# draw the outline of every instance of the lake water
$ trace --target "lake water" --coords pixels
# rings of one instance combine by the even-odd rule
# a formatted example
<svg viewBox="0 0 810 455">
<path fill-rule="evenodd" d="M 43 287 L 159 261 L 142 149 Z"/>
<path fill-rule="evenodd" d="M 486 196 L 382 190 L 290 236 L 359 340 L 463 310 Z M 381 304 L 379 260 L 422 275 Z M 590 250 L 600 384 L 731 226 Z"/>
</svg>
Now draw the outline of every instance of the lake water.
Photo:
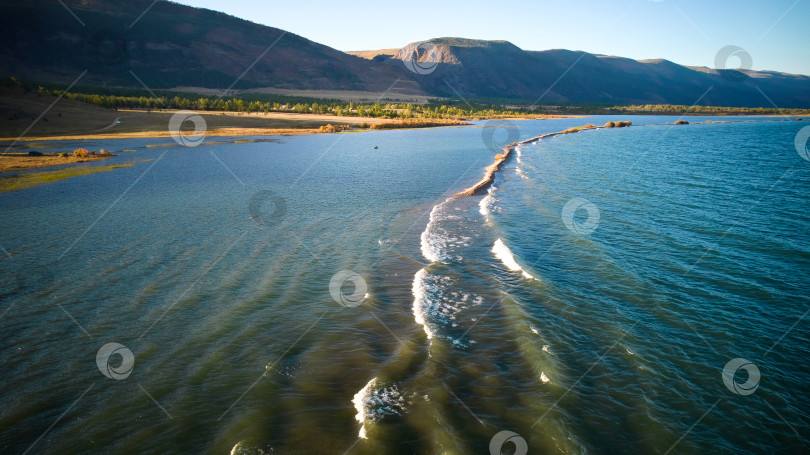
<svg viewBox="0 0 810 455">
<path fill-rule="evenodd" d="M 464 127 L 286 137 L 269 142 L 236 143 L 214 137 L 197 147 L 146 147 L 173 143 L 169 138 L 58 143 L 54 150 L 111 148 L 120 155 L 95 166 L 136 162 L 132 167 L 82 176 L 0 196 L 2 330 L 0 448 L 3 453 L 356 453 L 588 453 L 807 452 L 810 427 L 807 359 L 810 255 L 810 163 L 798 154 L 793 140 L 807 123 L 778 119 L 693 124 L 714 118 L 688 117 L 693 125 L 671 126 L 674 117 L 599 117 L 513 122 L 497 128 L 487 121 Z M 502 143 L 581 125 L 630 118 L 634 126 L 557 136 L 519 147 L 486 195 L 450 198 L 478 180 Z"/>
</svg>

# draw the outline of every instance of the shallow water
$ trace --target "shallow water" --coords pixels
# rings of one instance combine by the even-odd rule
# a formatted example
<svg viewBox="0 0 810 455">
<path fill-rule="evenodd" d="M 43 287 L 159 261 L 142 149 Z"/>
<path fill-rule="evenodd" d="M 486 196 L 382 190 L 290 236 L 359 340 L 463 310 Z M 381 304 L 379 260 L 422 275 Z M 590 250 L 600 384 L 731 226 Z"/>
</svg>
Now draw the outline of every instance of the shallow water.
<svg viewBox="0 0 810 455">
<path fill-rule="evenodd" d="M 137 165 L 1 195 L 0 245 L 9 253 L 2 260 L 2 400 L 0 446 L 4 452 L 115 453 L 488 453 L 493 436 L 504 430 L 516 432 L 532 453 L 797 452 L 808 447 L 807 325 L 801 318 L 810 305 L 807 293 L 810 164 L 796 153 L 793 139 L 806 122 L 769 121 L 641 126 L 675 121 L 668 117 L 632 117 L 634 127 L 557 136 L 523 146 L 504 167 L 487 195 L 456 199 L 449 196 L 476 182 L 497 151 L 496 143 L 618 118 L 515 121 L 507 128 L 460 127 L 282 138 L 278 141 L 147 148 L 171 139 L 82 142 L 86 148 L 133 149 L 99 165 L 139 161 Z M 746 396 L 723 383 L 723 367 L 734 358 L 746 358 L 761 371 L 757 390 Z M 130 372 L 117 355 L 97 366 L 98 350 L 109 341 L 119 343 L 134 356 Z M 358 285 L 330 281 L 345 269 Z"/>
</svg>

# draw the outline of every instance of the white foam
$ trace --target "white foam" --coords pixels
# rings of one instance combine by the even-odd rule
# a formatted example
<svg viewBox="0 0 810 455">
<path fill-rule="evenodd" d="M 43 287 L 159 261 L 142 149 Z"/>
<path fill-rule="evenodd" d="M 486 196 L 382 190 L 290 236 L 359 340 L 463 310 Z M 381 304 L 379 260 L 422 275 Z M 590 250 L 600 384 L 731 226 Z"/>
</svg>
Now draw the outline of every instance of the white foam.
<svg viewBox="0 0 810 455">
<path fill-rule="evenodd" d="M 464 319 L 463 312 L 474 306 L 481 306 L 484 297 L 466 292 L 458 288 L 456 281 L 451 276 L 430 274 L 424 267 L 418 271 L 414 278 L 412 289 L 414 300 L 412 309 L 416 323 L 422 326 L 429 341 L 439 338 L 446 340 L 459 347 L 467 347 L 467 342 L 474 343 L 474 341 L 463 341 L 439 332 L 441 328 L 459 327 Z"/>
<path fill-rule="evenodd" d="M 488 219 L 490 214 L 498 211 L 495 203 L 497 200 L 494 195 L 496 189 L 494 186 L 490 186 L 488 190 L 487 194 L 479 203 L 479 213 L 486 219 Z"/>
<path fill-rule="evenodd" d="M 500 261 L 509 269 L 513 271 L 520 271 L 524 277 L 537 280 L 538 279 L 525 271 L 517 262 L 512 252 L 499 237 L 494 244 L 492 250 L 491 250 Z"/>
<path fill-rule="evenodd" d="M 518 176 L 525 180 L 530 180 L 531 178 L 527 176 L 525 172 L 519 167 L 516 167 L 515 169 Z"/>
<path fill-rule="evenodd" d="M 243 442 L 241 441 L 234 446 L 230 452 L 230 455 L 240 455 L 243 451 Z"/>
<path fill-rule="evenodd" d="M 545 352 L 550 353 L 550 345 L 543 345 L 542 350 Z"/>
<path fill-rule="evenodd" d="M 479 213 L 486 218 L 489 214 L 490 213 L 489 208 L 489 204 L 491 199 L 491 195 L 488 195 L 481 199 L 479 203 Z"/>
<path fill-rule="evenodd" d="M 425 229 L 420 236 L 421 244 L 421 251 L 423 256 L 431 262 L 439 262 L 439 251 L 440 245 L 437 244 L 437 240 L 431 236 L 431 229 L 435 221 L 436 214 L 439 209 L 441 204 L 437 204 L 432 210 L 429 217 L 429 221 Z"/>
<path fill-rule="evenodd" d="M 367 439 L 365 423 L 367 418 L 367 408 L 365 404 L 372 391 L 376 384 L 377 378 L 375 377 L 370 380 L 362 389 L 355 394 L 352 401 L 357 412 L 355 419 L 362 424 L 358 435 L 360 438 Z"/>
<path fill-rule="evenodd" d="M 452 236 L 446 231 L 442 227 L 439 222 L 446 219 L 455 218 L 460 218 L 456 215 L 452 215 L 445 212 L 445 207 L 453 198 L 449 198 L 433 207 L 429 216 L 429 221 L 426 226 L 420 237 L 421 243 L 421 252 L 424 257 L 432 262 L 446 262 L 452 260 L 461 260 L 461 257 L 453 257 L 448 254 L 449 247 L 455 245 L 467 245 L 470 239 L 469 237 L 456 237 Z"/>
<path fill-rule="evenodd" d="M 261 449 L 253 447 L 249 447 L 245 441 L 240 441 L 230 450 L 230 455 L 263 455 L 266 453 Z"/>
<path fill-rule="evenodd" d="M 427 273 L 426 269 L 422 268 L 415 275 L 412 287 L 412 293 L 414 297 L 413 310 L 416 323 L 422 325 L 428 339 L 430 341 L 433 337 L 433 333 L 427 323 L 425 316 L 426 311 L 425 306 L 427 298 L 427 284 L 425 280 Z"/>
<path fill-rule="evenodd" d="M 363 439 L 367 439 L 367 426 L 377 421 L 386 416 L 399 415 L 405 412 L 405 400 L 395 385 L 390 386 L 380 387 L 378 383 L 378 378 L 374 377 L 363 388 L 354 395 L 352 402 L 357 412 L 355 418 L 361 425 L 358 436 Z"/>
<path fill-rule="evenodd" d="M 534 326 L 530 325 L 530 329 L 534 334 L 539 335 L 539 332 Z"/>
</svg>

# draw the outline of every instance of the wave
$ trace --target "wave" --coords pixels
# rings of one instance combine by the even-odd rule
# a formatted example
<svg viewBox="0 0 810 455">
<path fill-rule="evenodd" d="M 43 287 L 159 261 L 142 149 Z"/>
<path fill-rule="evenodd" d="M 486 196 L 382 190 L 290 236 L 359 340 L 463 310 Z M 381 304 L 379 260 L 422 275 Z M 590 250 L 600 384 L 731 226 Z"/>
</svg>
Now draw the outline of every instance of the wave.
<svg viewBox="0 0 810 455">
<path fill-rule="evenodd" d="M 452 235 L 445 229 L 441 226 L 440 222 L 459 217 L 448 213 L 447 214 L 446 209 L 453 198 L 449 198 L 433 207 L 430 214 L 428 223 L 425 229 L 420 236 L 422 255 L 431 262 L 439 262 L 462 261 L 462 256 L 448 254 L 452 246 L 466 246 L 471 238 L 462 236 L 458 237 Z"/>
<path fill-rule="evenodd" d="M 485 219 L 489 219 L 489 215 L 494 212 L 498 212 L 498 210 L 494 203 L 498 201 L 494 196 L 494 191 L 498 189 L 494 185 L 489 187 L 487 191 L 487 195 L 479 201 L 479 212 Z"/>
<path fill-rule="evenodd" d="M 523 275 L 525 277 L 529 279 L 540 280 L 530 274 L 518 264 L 512 252 L 499 237 L 494 244 L 492 250 L 491 250 L 495 255 L 509 270 L 516 271 L 520 271 Z"/>
<path fill-rule="evenodd" d="M 529 327 L 532 333 L 534 333 L 534 334 L 542 337 L 542 336 L 538 330 L 534 326 L 530 324 Z M 544 344 L 541 350 L 545 352 L 550 354 L 550 345 L 546 344 Z"/>
<path fill-rule="evenodd" d="M 429 341 L 433 338 L 434 334 L 427 322 L 426 315 L 427 307 L 426 303 L 428 299 L 427 294 L 427 288 L 425 278 L 427 274 L 427 270 L 423 268 L 416 273 L 412 287 L 412 293 L 414 297 L 413 312 L 416 323 L 424 327 L 423 328 Z"/>
<path fill-rule="evenodd" d="M 362 389 L 355 394 L 352 401 L 357 412 L 355 419 L 362 424 L 358 435 L 360 438 L 367 439 L 367 424 L 370 428 L 372 424 L 386 417 L 402 415 L 405 413 L 406 405 L 405 399 L 399 391 L 396 385 L 382 386 L 378 385 L 378 378 L 374 377 Z"/>
<path fill-rule="evenodd" d="M 462 341 L 461 337 L 455 338 L 447 334 L 436 335 L 440 328 L 450 329 L 459 327 L 459 321 L 461 312 L 483 303 L 483 297 L 460 290 L 453 278 L 429 273 L 427 269 L 423 267 L 414 277 L 412 292 L 414 297 L 413 310 L 415 321 L 422 326 L 428 339 L 441 338 L 451 342 L 454 346 L 467 347 L 467 343 Z"/>
<path fill-rule="evenodd" d="M 442 240 L 431 234 L 435 223 L 438 212 L 444 203 L 434 206 L 429 216 L 429 221 L 420 237 L 421 243 L 421 252 L 424 257 L 432 262 L 438 262 L 440 259 L 441 248 L 444 242 L 439 241 Z"/>
<path fill-rule="evenodd" d="M 250 446 L 248 444 L 246 441 L 240 441 L 230 451 L 229 455 L 264 455 L 267 453 L 265 451 L 259 448 Z M 270 453 L 272 453 L 272 449 L 270 449 Z"/>
<path fill-rule="evenodd" d="M 517 175 L 523 179 L 526 180 L 530 180 L 532 179 L 528 176 L 526 174 L 521 167 L 516 167 L 515 170 Z"/>
<path fill-rule="evenodd" d="M 422 326 L 428 340 L 432 342 L 439 328 L 457 326 L 455 319 L 459 312 L 475 303 L 480 304 L 482 297 L 473 298 L 470 294 L 459 291 L 450 276 L 441 276 L 429 273 L 427 268 L 422 268 L 415 274 L 412 285 L 413 304 L 412 309 L 415 322 Z M 461 262 L 463 257 L 455 253 L 460 246 L 469 246 L 471 237 L 452 234 L 447 227 L 454 225 L 453 220 L 462 220 L 460 216 L 451 214 L 449 204 L 455 198 L 449 198 L 435 206 L 431 211 L 427 225 L 420 237 L 422 255 L 432 263 L 444 263 Z M 456 345 L 464 345 L 460 341 L 448 336 L 441 336 Z"/>
</svg>

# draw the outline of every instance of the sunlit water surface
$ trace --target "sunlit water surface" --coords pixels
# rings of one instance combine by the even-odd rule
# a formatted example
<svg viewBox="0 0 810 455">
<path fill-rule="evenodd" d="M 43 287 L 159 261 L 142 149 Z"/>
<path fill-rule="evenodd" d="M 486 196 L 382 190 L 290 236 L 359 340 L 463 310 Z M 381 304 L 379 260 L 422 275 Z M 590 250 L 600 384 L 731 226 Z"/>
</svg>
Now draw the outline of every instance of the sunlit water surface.
<svg viewBox="0 0 810 455">
<path fill-rule="evenodd" d="M 136 163 L 132 167 L 78 177 L 0 196 L 2 299 L 0 450 L 5 453 L 287 453 L 489 453 L 492 437 L 505 429 L 525 440 L 529 453 L 800 452 L 808 447 L 808 324 L 801 319 L 808 309 L 810 163 L 796 152 L 793 139 L 806 122 L 769 120 L 672 125 L 672 117 L 632 117 L 634 127 L 557 136 L 521 146 L 486 195 L 450 199 L 451 195 L 477 181 L 498 150 L 487 146 L 487 136 L 503 143 L 511 132 L 522 138 L 615 118 L 596 118 L 512 122 L 513 130 L 477 126 L 278 138 L 272 142 L 233 143 L 210 137 L 199 147 L 145 147 L 172 141 L 161 139 L 60 143 L 53 150 L 109 147 L 120 155 L 97 165 Z M 748 378 L 743 370 L 724 385 L 722 370 L 734 358 L 747 359 L 761 374 L 756 390 L 733 389 Z M 97 364 L 99 349 L 112 341 L 132 353 L 131 371 L 117 353 Z M 348 282 L 330 289 L 330 281 L 339 271 L 351 271 L 358 288 Z"/>
</svg>

